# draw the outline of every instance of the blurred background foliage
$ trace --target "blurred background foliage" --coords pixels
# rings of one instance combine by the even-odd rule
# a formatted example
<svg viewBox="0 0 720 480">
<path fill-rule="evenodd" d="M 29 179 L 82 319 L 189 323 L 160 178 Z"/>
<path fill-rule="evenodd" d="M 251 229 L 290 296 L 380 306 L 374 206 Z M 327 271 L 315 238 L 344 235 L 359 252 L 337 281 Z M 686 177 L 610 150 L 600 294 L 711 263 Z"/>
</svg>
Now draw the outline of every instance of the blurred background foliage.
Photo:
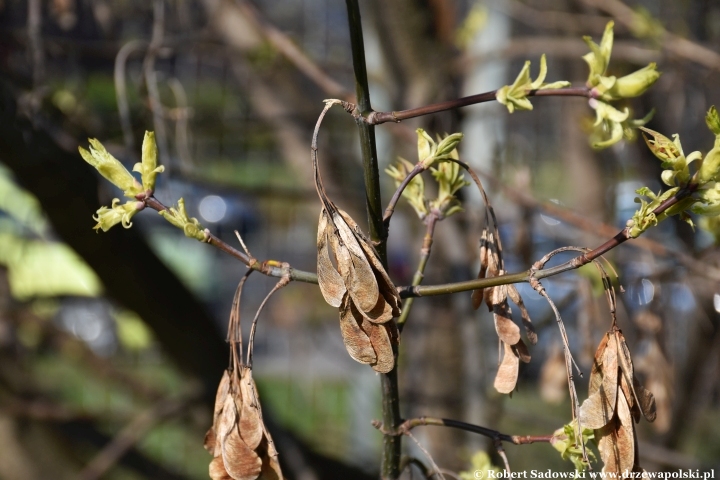
<svg viewBox="0 0 720 480">
<path fill-rule="evenodd" d="M 210 456 L 201 448 L 215 387 L 227 360 L 224 333 L 234 288 L 246 268 L 207 245 L 186 238 L 150 210 L 135 216 L 133 230 L 94 234 L 91 215 L 121 193 L 97 178 L 76 151 L 95 137 L 128 166 L 137 161 L 143 131 L 155 130 L 165 171 L 155 195 L 167 205 L 184 196 L 189 212 L 230 244 L 237 229 L 256 258 L 287 261 L 299 269 L 314 270 L 318 202 L 313 188 L 309 149 L 312 128 L 325 97 L 352 98 L 353 81 L 345 5 L 340 0 L 153 0 L 7 0 L 0 2 L 0 64 L 2 83 L 0 134 L 0 479 L 75 479 L 206 478 Z M 586 77 L 584 34 L 598 40 L 610 16 L 617 21 L 611 73 L 620 76 L 656 60 L 663 76 L 647 94 L 627 104 L 638 116 L 657 108 L 649 127 L 666 134 L 680 133 L 685 149 L 707 151 L 713 142 L 704 125 L 704 111 L 719 100 L 720 5 L 710 0 L 628 2 L 585 0 L 367 1 L 361 4 L 373 103 L 377 110 L 398 110 L 495 89 L 512 81 L 524 62 L 548 54 L 549 81 L 565 79 L 580 85 Z M 535 98 L 535 111 L 509 115 L 501 105 L 485 104 L 377 128 L 381 171 L 399 156 L 415 159 L 415 127 L 433 134 L 462 131 L 461 157 L 483 173 L 499 216 L 509 269 L 517 272 L 560 245 L 596 245 L 625 223 L 636 208 L 634 190 L 643 184 L 659 190 L 660 165 L 641 142 L 623 142 L 603 152 L 591 151 L 586 137 L 593 115 L 582 99 Z M 609 254 L 626 292 L 619 296 L 619 323 L 629 341 L 638 371 L 658 401 L 658 421 L 640 428 L 640 462 L 646 469 L 717 468 L 720 455 L 720 257 L 710 235 L 669 220 L 645 235 L 654 242 L 635 241 Z M 369 423 L 379 416 L 379 382 L 372 371 L 348 359 L 338 331 L 336 314 L 311 285 L 293 284 L 272 299 L 261 319 L 255 350 L 255 370 L 265 412 L 289 479 L 373 478 L 378 472 L 381 436 Z M 529 287 L 520 286 L 541 336 L 513 398 L 499 397 L 491 388 L 498 360 L 492 323 L 485 311 L 471 312 L 469 295 L 419 299 L 404 333 L 400 363 L 403 414 L 454 418 L 516 434 L 549 434 L 571 419 L 559 335 L 548 307 Z M 549 279 L 545 285 L 564 313 L 574 354 L 586 373 L 599 338 L 610 323 L 598 280 L 589 268 Z M 348 115 L 332 111 L 320 135 L 321 168 L 331 197 L 355 218 L 364 219 L 362 174 L 355 126 Z M 466 211 L 441 223 L 424 282 L 429 284 L 473 278 L 477 270 L 477 239 L 483 223 L 479 196 L 465 188 L 459 193 Z M 425 230 L 408 205 L 401 205 L 391 224 L 389 247 L 391 274 L 399 286 L 410 283 Z M 415 433 L 442 469 L 469 470 L 474 453 L 489 447 L 483 438 L 438 428 L 419 428 Z M 506 448 L 513 469 L 573 469 L 550 446 L 538 445 Z M 255 275 L 248 281 L 241 310 L 246 321 L 275 281 Z M 388 199 L 394 184 L 384 177 L 384 198 Z M 407 453 L 426 461 L 412 443 Z"/>
</svg>

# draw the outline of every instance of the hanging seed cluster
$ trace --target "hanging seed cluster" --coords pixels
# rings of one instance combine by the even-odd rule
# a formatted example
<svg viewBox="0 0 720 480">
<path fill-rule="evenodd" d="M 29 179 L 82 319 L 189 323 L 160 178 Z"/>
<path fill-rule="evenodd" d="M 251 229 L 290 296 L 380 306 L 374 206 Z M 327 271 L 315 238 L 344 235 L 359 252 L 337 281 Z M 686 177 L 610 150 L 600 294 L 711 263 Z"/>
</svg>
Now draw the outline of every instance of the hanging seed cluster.
<svg viewBox="0 0 720 480">
<path fill-rule="evenodd" d="M 215 404 L 213 425 L 206 435 L 205 447 L 214 457 L 209 466 L 210 477 L 214 480 L 279 480 L 283 478 L 278 461 L 278 454 L 271 437 L 263 423 L 259 400 L 251 368 L 241 365 L 239 370 L 226 370 L 218 388 Z"/>
<path fill-rule="evenodd" d="M 401 301 L 396 288 L 387 274 L 377 253 L 356 223 L 347 213 L 339 209 L 327 196 L 318 170 L 317 149 L 317 134 L 322 120 L 333 102 L 327 101 L 326 106 L 318 120 L 312 142 L 312 157 L 316 190 L 323 206 L 320 214 L 317 237 L 317 261 L 318 281 L 322 295 L 328 304 L 339 309 L 341 335 L 347 350 L 351 357 L 360 363 L 367 364 L 380 373 L 388 373 L 394 366 L 394 355 L 393 346 L 397 345 L 399 336 L 397 326 L 392 319 L 401 314 Z"/>
<path fill-rule="evenodd" d="M 512 313 L 508 301 L 508 297 L 517 305 L 520 310 L 528 341 L 533 345 L 537 343 L 537 336 L 528 312 L 519 293 L 514 285 L 510 284 L 474 290 L 471 297 L 473 308 L 478 309 L 483 302 L 493 314 L 494 323 L 500 342 L 500 351 L 501 359 L 499 368 L 494 381 L 494 388 L 501 393 L 510 393 L 515 389 L 519 373 L 519 366 L 520 362 L 528 363 L 531 358 L 527 346 L 521 337 L 520 328 L 512 319 Z M 483 230 L 480 242 L 480 270 L 477 278 L 490 278 L 505 274 L 502 256 L 502 251 L 497 226 L 491 230 L 487 228 Z"/>
<path fill-rule="evenodd" d="M 204 446 L 214 457 L 209 466 L 210 477 L 214 480 L 283 480 L 278 460 L 278 454 L 271 437 L 264 424 L 257 389 L 253 379 L 251 366 L 242 363 L 242 338 L 239 309 L 242 288 L 251 270 L 239 283 L 235 296 L 229 322 L 228 333 L 231 355 L 230 367 L 224 372 L 217 391 L 214 410 L 213 425 L 206 434 Z M 257 313 L 262 309 L 263 303 Z"/>
<path fill-rule="evenodd" d="M 590 428 L 594 430 L 600 456 L 604 464 L 603 472 L 615 472 L 619 477 L 626 472 L 642 472 L 643 470 L 638 464 L 638 445 L 635 425 L 643 415 L 649 422 L 654 422 L 656 415 L 655 401 L 652 393 L 639 384 L 634 375 L 634 369 L 629 350 L 621 331 L 614 326 L 612 330 L 605 334 L 595 354 L 589 384 L 589 396 L 580 407 L 579 420 L 583 428 Z"/>
<path fill-rule="evenodd" d="M 323 296 L 327 303 L 339 309 L 341 334 L 347 350 L 351 357 L 361 363 L 371 365 L 374 370 L 383 373 L 389 372 L 394 366 L 393 344 L 397 343 L 398 335 L 396 324 L 391 320 L 400 314 L 400 298 L 395 287 L 383 267 L 377 254 L 351 217 L 342 210 L 336 209 L 331 216 L 324 207 L 320 215 L 317 239 L 318 261 L 318 282 Z"/>
</svg>

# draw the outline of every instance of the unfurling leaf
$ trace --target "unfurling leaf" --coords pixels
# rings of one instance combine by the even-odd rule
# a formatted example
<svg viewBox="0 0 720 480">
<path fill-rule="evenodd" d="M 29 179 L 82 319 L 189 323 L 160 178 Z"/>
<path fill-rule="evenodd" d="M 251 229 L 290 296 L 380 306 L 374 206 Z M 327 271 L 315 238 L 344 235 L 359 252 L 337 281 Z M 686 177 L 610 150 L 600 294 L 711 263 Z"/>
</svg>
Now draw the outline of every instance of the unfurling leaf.
<svg viewBox="0 0 720 480">
<path fill-rule="evenodd" d="M 104 177 L 117 187 L 122 190 L 125 196 L 130 198 L 134 198 L 138 195 L 143 193 L 143 187 L 124 166 L 121 162 L 111 155 L 97 139 L 89 139 L 90 147 L 89 151 L 79 146 L 79 151 L 84 160 L 91 165 Z"/>
</svg>

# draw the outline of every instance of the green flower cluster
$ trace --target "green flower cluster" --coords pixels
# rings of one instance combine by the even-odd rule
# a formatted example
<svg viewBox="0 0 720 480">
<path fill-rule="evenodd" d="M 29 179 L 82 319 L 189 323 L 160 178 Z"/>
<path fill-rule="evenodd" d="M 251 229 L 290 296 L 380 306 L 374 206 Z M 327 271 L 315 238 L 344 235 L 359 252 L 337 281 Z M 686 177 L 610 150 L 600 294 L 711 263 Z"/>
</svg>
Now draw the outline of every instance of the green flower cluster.
<svg viewBox="0 0 720 480">
<path fill-rule="evenodd" d="M 546 56 L 543 54 L 540 61 L 540 71 L 536 80 L 532 81 L 530 75 L 530 61 L 526 61 L 523 67 L 512 85 L 508 85 L 504 86 L 497 91 L 496 96 L 497 101 L 507 107 L 509 112 L 513 113 L 515 109 L 520 110 L 532 110 L 533 107 L 527 96 L 529 92 L 538 90 L 557 89 L 569 86 L 571 82 L 563 81 L 559 81 L 547 84 L 543 83 L 547 74 Z"/>
<path fill-rule="evenodd" d="M 591 144 L 593 148 L 599 149 L 606 148 L 620 141 L 623 137 L 629 139 L 635 138 L 633 129 L 646 124 L 652 116 L 653 111 L 644 118 L 635 120 L 630 119 L 630 110 L 626 108 L 621 111 L 610 105 L 609 102 L 642 95 L 660 76 L 655 63 L 651 63 L 642 69 L 620 78 L 605 75 L 611 57 L 614 35 L 613 31 L 614 21 L 607 24 L 599 46 L 588 36 L 582 37 L 592 51 L 582 57 L 588 65 L 590 70 L 586 86 L 591 89 L 590 105 L 596 112 L 596 119 L 591 137 Z"/>
<path fill-rule="evenodd" d="M 125 196 L 134 199 L 121 204 L 118 198 L 113 199 L 110 209 L 104 206 L 99 209 L 93 218 L 97 223 L 93 229 L 106 232 L 115 225 L 120 223 L 125 228 L 129 228 L 132 224 L 131 220 L 134 215 L 145 207 L 144 199 L 152 195 L 157 174 L 164 171 L 164 167 L 157 165 L 157 149 L 153 132 L 146 132 L 142 148 L 142 161 L 134 166 L 133 171 L 141 173 L 142 184 L 125 168 L 123 164 L 110 154 L 97 139 L 89 139 L 90 147 L 89 151 L 79 146 L 79 151 L 84 160 L 95 168 L 99 173 L 113 184 L 122 190 Z"/>
<path fill-rule="evenodd" d="M 437 198 L 431 201 L 425 198 L 424 181 L 419 174 L 414 177 L 403 190 L 402 195 L 411 205 L 421 220 L 425 218 L 431 210 L 442 219 L 462 210 L 460 202 L 455 195 L 459 189 L 470 184 L 464 178 L 459 165 L 451 160 L 459 160 L 457 146 L 463 137 L 463 133 L 455 133 L 435 141 L 422 129 L 417 129 L 418 141 L 418 164 L 422 171 L 429 169 L 438 183 L 439 189 Z M 385 171 L 394 180 L 397 188 L 416 167 L 403 158 L 399 158 L 397 164 L 389 166 Z M 437 163 L 437 169 L 431 166 Z"/>
<path fill-rule="evenodd" d="M 655 194 L 646 187 L 639 188 L 636 193 L 648 198 L 649 201 L 641 197 L 635 200 L 642 205 L 628 222 L 629 233 L 632 238 L 637 237 L 650 227 L 670 216 L 679 214 L 682 219 L 693 225 L 689 212 L 708 217 L 720 216 L 720 116 L 713 105 L 706 114 L 706 124 L 715 136 L 714 147 L 704 157 L 699 150 L 685 156 L 678 134 L 673 135 L 672 140 L 657 132 L 646 128 L 642 128 L 647 145 L 656 157 L 661 160 L 664 170 L 661 176 L 663 182 L 671 188 L 664 192 Z M 694 193 L 690 196 L 681 200 L 663 212 L 657 215 L 652 212 L 662 203 L 680 191 L 678 190 L 692 186 Z M 704 226 L 714 225 L 718 222 L 704 220 Z M 693 161 L 697 167 L 693 174 L 689 168 Z"/>
<path fill-rule="evenodd" d="M 580 439 L 577 432 L 577 420 L 565 425 L 554 432 L 550 442 L 555 449 L 560 452 L 563 460 L 569 460 L 574 464 L 576 471 L 581 472 L 585 470 L 588 466 L 583 457 L 583 445 L 587 445 L 589 441 L 594 439 L 594 430 L 585 428 L 584 427 Z M 586 448 L 588 459 L 595 460 L 595 456 L 593 452 Z"/>
</svg>

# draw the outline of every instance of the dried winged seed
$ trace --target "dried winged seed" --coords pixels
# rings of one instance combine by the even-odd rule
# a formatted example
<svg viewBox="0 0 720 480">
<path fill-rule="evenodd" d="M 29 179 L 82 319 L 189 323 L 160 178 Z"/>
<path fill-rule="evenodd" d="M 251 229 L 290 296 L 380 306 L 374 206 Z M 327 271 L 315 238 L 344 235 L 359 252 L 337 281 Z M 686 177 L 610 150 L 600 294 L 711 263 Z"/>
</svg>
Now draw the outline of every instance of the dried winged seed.
<svg viewBox="0 0 720 480">
<path fill-rule="evenodd" d="M 233 480 L 226 470 L 221 456 L 217 456 L 210 462 L 209 467 L 209 475 L 212 480 Z"/>
<path fill-rule="evenodd" d="M 487 287 L 482 290 L 483 292 L 483 299 L 490 312 L 492 312 L 493 307 L 492 306 L 492 299 L 496 288 L 499 288 L 497 287 Z"/>
<path fill-rule="evenodd" d="M 380 373 L 388 373 L 394 368 L 394 354 L 388 328 L 396 328 L 394 323 L 388 324 L 375 324 L 371 322 L 363 322 L 361 328 L 366 332 L 370 339 L 373 348 L 377 357 L 376 361 L 370 364 L 373 369 Z"/>
<path fill-rule="evenodd" d="M 518 377 L 519 363 L 519 358 L 507 343 L 502 342 L 504 349 L 504 355 L 494 381 L 494 387 L 499 392 L 509 394 L 515 389 Z"/>
<path fill-rule="evenodd" d="M 346 286 L 357 306 L 365 312 L 371 311 L 377 303 L 380 296 L 379 289 L 375 275 L 370 265 L 365 256 L 358 257 L 351 253 L 352 264 L 350 281 L 349 285 L 346 280 Z"/>
<path fill-rule="evenodd" d="M 393 308 L 393 312 L 394 316 L 400 316 L 401 300 L 397 290 L 382 264 L 377 253 L 368 240 L 351 217 L 345 212 L 339 209 L 339 212 L 353 232 L 366 257 L 376 274 L 376 279 L 380 292 L 385 299 Z"/>
<path fill-rule="evenodd" d="M 328 217 L 324 208 L 321 212 L 318 228 L 317 241 L 318 258 L 317 263 L 318 283 L 322 294 L 326 302 L 334 307 L 339 307 L 343 296 L 346 290 L 342 277 L 331 262 L 328 245 L 328 226 L 332 232 L 332 226 L 328 221 Z"/>
<path fill-rule="evenodd" d="M 391 305 L 386 302 L 385 298 L 382 295 L 378 297 L 378 301 L 376 305 L 373 309 L 368 312 L 361 312 L 364 317 L 370 321 L 374 323 L 385 323 L 393 318 L 393 309 Z"/>
<path fill-rule="evenodd" d="M 229 371 L 225 370 L 222 377 L 217 390 L 214 409 L 213 420 L 213 424 L 206 434 L 204 444 L 205 449 L 215 456 L 216 448 L 219 453 L 219 445 L 217 445 L 218 436 L 216 430 L 218 426 L 219 419 L 222 413 L 225 400 L 229 393 L 230 381 Z"/>
<path fill-rule="evenodd" d="M 228 435 L 236 425 L 238 414 L 236 404 L 232 394 L 226 396 L 222 411 L 215 428 L 216 431 L 217 445 L 214 456 L 221 455 L 222 445 Z"/>
<path fill-rule="evenodd" d="M 340 310 L 340 328 L 343 341 L 348 352 L 352 358 L 360 363 L 366 364 L 370 364 L 376 361 L 377 357 L 371 343 L 370 339 L 361 326 L 364 322 L 363 317 L 354 306 L 348 293 L 343 298 Z"/>
<path fill-rule="evenodd" d="M 270 456 L 264 459 L 261 473 L 258 480 L 282 480 L 283 476 L 280 467 L 277 457 L 277 455 L 273 456 Z"/>
<path fill-rule="evenodd" d="M 479 272 L 477 278 L 480 279 L 485 278 L 488 262 L 488 251 L 487 238 L 488 232 L 486 227 L 482 233 L 480 241 L 480 252 L 479 256 L 480 266 Z M 472 291 L 471 299 L 473 308 L 477 310 L 482 302 L 483 296 L 483 289 L 477 289 Z"/>
<path fill-rule="evenodd" d="M 618 359 L 619 366 L 629 385 L 633 385 L 634 373 L 634 369 L 630 353 L 623 335 L 620 331 L 615 331 L 615 339 L 617 343 Z"/>
<path fill-rule="evenodd" d="M 241 367 L 240 392 L 242 399 L 242 406 L 239 410 L 240 417 L 238 425 L 239 431 L 243 441 L 251 449 L 256 449 L 260 443 L 263 437 L 263 425 L 261 420 L 260 407 L 258 402 L 254 380 L 252 378 L 252 370 L 248 367 Z"/>
<path fill-rule="evenodd" d="M 339 210 L 332 214 L 332 222 L 337 230 L 342 241 L 353 255 L 359 257 L 364 257 L 365 255 L 356 237 L 355 233 L 348 223 L 344 218 L 350 218 L 348 214 L 340 210 Z M 355 224 L 354 220 L 352 223 Z"/>
<path fill-rule="evenodd" d="M 209 453 L 214 455 L 217 443 L 217 438 L 214 427 L 211 427 L 206 433 L 204 440 L 204 447 Z"/>
<path fill-rule="evenodd" d="M 637 451 L 636 447 L 637 441 L 632 417 L 628 405 L 628 400 L 621 390 L 618 394 L 618 402 L 617 411 L 620 424 L 617 435 L 617 448 L 620 466 L 620 472 L 631 471 L 636 463 L 636 457 Z"/>
<path fill-rule="evenodd" d="M 226 437 L 222 445 L 222 457 L 225 468 L 232 478 L 236 480 L 256 480 L 260 473 L 262 468 L 262 460 L 259 455 L 245 444 L 240 435 L 236 425 Z"/>
<path fill-rule="evenodd" d="M 510 345 L 516 345 L 520 340 L 520 329 L 512 320 L 511 311 L 506 298 L 504 286 L 494 288 L 493 303 L 493 316 L 496 330 L 499 337 L 502 341 Z"/>
<path fill-rule="evenodd" d="M 639 406 L 635 400 L 635 392 L 630 388 L 624 375 L 620 375 L 620 385 L 622 392 L 624 396 L 628 401 L 630 411 L 635 422 L 638 423 L 641 415 L 641 412 Z"/>
<path fill-rule="evenodd" d="M 350 253 L 349 249 L 344 246 L 335 234 L 330 238 L 333 249 L 335 253 L 340 273 L 343 279 L 343 282 L 349 294 L 353 299 L 355 303 L 367 307 L 362 310 L 370 310 L 376 305 L 379 293 L 375 278 L 366 260 L 364 266 L 362 261 Z M 360 275 L 356 269 L 356 261 L 361 266 Z"/>
<path fill-rule="evenodd" d="M 513 302 L 517 305 L 520 310 L 523 324 L 526 332 L 526 336 L 532 345 L 536 345 L 538 337 L 528 311 L 515 285 L 510 284 L 506 286 L 508 295 Z"/>
<path fill-rule="evenodd" d="M 589 382 L 589 396 L 598 391 L 602 383 L 602 367 L 605 350 L 607 346 L 609 335 L 605 333 L 596 351 L 593 361 Z"/>
<path fill-rule="evenodd" d="M 656 405 L 654 395 L 650 391 L 646 389 L 635 380 L 634 388 L 637 395 L 637 399 L 641 412 L 648 422 L 653 422 L 656 418 Z"/>
<path fill-rule="evenodd" d="M 609 342 L 603 352 L 603 363 L 600 367 L 599 373 L 602 377 L 602 380 L 595 391 L 583 402 L 580 408 L 579 415 L 580 421 L 584 428 L 597 429 L 602 428 L 609 424 L 614 415 L 615 409 L 617 403 L 618 377 L 618 372 L 616 348 L 612 348 L 615 343 Z"/>
<path fill-rule="evenodd" d="M 526 345 L 521 338 L 518 343 L 512 346 L 513 350 L 515 353 L 523 363 L 529 363 L 531 359 L 531 356 L 528 349 Z"/>
<path fill-rule="evenodd" d="M 595 438 L 597 439 L 598 449 L 603 465 L 602 473 L 614 473 L 619 474 L 623 472 L 619 470 L 619 452 L 617 447 L 618 435 L 618 431 L 620 424 L 618 419 L 614 417 L 609 424 L 600 429 L 595 429 Z"/>
</svg>

